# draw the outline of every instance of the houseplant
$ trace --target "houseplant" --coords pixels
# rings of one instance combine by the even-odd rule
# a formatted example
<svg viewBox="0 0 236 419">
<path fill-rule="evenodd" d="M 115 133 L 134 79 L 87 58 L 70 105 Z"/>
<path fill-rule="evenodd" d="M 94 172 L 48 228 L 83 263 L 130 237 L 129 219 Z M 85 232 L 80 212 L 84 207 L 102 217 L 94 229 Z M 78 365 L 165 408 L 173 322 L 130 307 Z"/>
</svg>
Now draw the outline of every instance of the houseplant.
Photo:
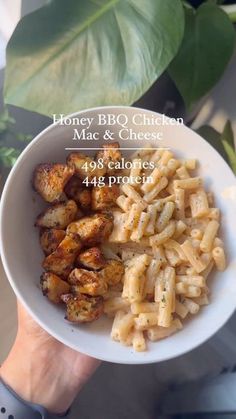
<svg viewBox="0 0 236 419">
<path fill-rule="evenodd" d="M 7 61 L 4 94 L 5 102 L 50 116 L 54 113 L 62 113 L 67 114 L 85 108 L 101 105 L 130 105 L 142 96 L 160 76 L 164 71 L 168 72 L 183 98 L 188 111 L 213 87 L 222 75 L 232 55 L 235 44 L 235 32 L 232 22 L 236 20 L 235 6 L 223 5 L 224 1 L 220 0 L 197 1 L 173 0 L 105 0 L 101 3 L 90 0 L 52 0 L 46 2 L 44 6 L 24 17 L 17 26 L 7 47 Z"/>
</svg>

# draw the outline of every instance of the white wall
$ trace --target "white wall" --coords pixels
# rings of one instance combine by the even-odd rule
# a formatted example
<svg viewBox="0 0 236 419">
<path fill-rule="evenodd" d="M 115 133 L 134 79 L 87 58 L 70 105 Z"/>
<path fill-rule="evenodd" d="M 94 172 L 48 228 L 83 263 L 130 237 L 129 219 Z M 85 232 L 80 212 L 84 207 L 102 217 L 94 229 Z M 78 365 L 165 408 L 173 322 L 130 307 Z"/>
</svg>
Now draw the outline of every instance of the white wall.
<svg viewBox="0 0 236 419">
<path fill-rule="evenodd" d="M 21 11 L 21 0 L 0 0 L 0 68 L 3 68 L 5 64 L 5 48 L 7 43 L 20 17 Z"/>
</svg>

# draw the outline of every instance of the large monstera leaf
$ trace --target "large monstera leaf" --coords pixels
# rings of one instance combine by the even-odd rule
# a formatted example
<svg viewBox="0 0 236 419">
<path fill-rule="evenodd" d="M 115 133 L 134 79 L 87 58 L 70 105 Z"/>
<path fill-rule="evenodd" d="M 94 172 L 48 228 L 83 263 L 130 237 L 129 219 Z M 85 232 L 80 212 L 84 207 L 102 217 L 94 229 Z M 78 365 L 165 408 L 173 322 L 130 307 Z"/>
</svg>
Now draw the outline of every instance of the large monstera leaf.
<svg viewBox="0 0 236 419">
<path fill-rule="evenodd" d="M 235 31 L 232 23 L 226 13 L 215 4 L 208 2 L 201 5 L 197 10 L 190 8 L 185 10 L 185 31 L 183 41 L 177 55 L 172 62 L 169 68 L 169 73 L 185 101 L 186 106 L 189 108 L 193 105 L 213 87 L 223 74 L 235 48 Z"/>
<path fill-rule="evenodd" d="M 7 62 L 4 94 L 6 103 L 18 106 L 50 116 L 54 113 L 71 113 L 78 110 L 99 105 L 130 105 L 140 97 L 154 82 L 166 68 L 177 52 L 183 36 L 184 26 L 184 15 L 181 0 L 52 0 L 49 4 L 26 16 L 19 22 L 8 45 L 7 52 Z"/>
</svg>

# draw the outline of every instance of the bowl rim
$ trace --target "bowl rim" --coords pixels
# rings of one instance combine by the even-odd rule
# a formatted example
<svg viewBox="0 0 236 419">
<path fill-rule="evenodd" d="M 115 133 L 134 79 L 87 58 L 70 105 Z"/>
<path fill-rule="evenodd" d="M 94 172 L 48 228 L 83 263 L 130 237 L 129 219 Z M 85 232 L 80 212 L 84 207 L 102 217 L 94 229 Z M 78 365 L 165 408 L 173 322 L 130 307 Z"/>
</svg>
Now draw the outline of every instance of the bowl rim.
<svg viewBox="0 0 236 419">
<path fill-rule="evenodd" d="M 21 293 L 20 288 L 15 282 L 11 274 L 10 268 L 7 259 L 7 253 L 5 250 L 3 228 L 5 202 L 9 188 L 14 178 L 15 173 L 22 160 L 24 160 L 29 150 L 35 146 L 42 136 L 46 134 L 59 124 L 59 121 L 55 123 L 53 121 L 49 126 L 40 131 L 26 147 L 22 152 L 13 168 L 11 170 L 5 183 L 1 197 L 0 210 L 0 253 L 2 260 L 3 267 L 6 273 L 9 282 L 17 298 L 23 305 L 35 321 L 47 332 L 56 339 L 67 346 L 83 354 L 108 362 L 120 364 L 136 365 L 157 363 L 167 361 L 176 358 L 194 350 L 205 343 L 224 326 L 233 314 L 236 309 L 236 300 L 235 302 L 235 306 L 232 305 L 226 316 L 220 318 L 223 320 L 217 322 L 217 327 L 211 329 L 211 332 L 193 344 L 189 343 L 183 351 L 179 345 L 179 348 L 173 355 L 169 354 L 162 356 L 162 360 L 156 360 L 155 356 L 151 359 L 140 358 L 137 356 L 128 360 L 119 360 L 117 356 L 113 356 L 112 352 L 107 356 L 99 356 L 95 355 L 96 351 L 85 349 L 84 350 L 83 343 L 81 349 L 72 343 L 66 338 L 61 337 L 58 333 L 41 320 L 39 316 L 34 311 L 26 301 Z M 88 112 L 112 109 L 134 109 L 147 113 L 151 113 L 157 115 L 164 115 L 158 112 L 142 108 L 131 106 L 114 105 L 110 106 L 102 106 L 94 107 L 75 112 L 68 115 L 64 115 L 64 118 L 72 118 Z M 221 156 L 209 143 L 196 132 L 184 125 L 185 128 L 195 134 L 202 141 L 206 143 L 209 148 L 219 155 L 225 166 L 231 173 L 234 177 L 234 173 Z M 236 179 L 233 180 L 236 186 Z"/>
</svg>

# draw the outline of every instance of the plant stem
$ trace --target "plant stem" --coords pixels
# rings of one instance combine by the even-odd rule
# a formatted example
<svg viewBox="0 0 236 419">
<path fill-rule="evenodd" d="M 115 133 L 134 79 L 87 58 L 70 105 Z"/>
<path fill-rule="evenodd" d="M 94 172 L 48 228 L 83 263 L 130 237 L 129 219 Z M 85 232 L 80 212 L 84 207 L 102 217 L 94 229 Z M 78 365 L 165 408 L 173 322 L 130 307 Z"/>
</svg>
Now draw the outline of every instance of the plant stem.
<svg viewBox="0 0 236 419">
<path fill-rule="evenodd" d="M 230 20 L 234 23 L 236 23 L 236 4 L 232 4 L 234 5 L 228 5 L 220 6 L 222 10 L 224 10 L 227 14 Z"/>
</svg>

